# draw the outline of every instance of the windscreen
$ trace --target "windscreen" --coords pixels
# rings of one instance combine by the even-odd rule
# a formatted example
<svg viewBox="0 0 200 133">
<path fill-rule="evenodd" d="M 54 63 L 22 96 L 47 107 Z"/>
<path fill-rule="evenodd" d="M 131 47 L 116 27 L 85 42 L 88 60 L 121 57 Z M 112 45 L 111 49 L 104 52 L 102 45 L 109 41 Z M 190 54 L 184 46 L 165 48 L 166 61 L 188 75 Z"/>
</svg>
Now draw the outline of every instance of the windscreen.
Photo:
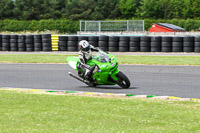
<svg viewBox="0 0 200 133">
<path fill-rule="evenodd" d="M 99 62 L 106 63 L 109 61 L 109 58 L 106 53 L 101 50 L 99 50 L 96 54 L 96 55 L 98 58 L 97 59 Z"/>
</svg>

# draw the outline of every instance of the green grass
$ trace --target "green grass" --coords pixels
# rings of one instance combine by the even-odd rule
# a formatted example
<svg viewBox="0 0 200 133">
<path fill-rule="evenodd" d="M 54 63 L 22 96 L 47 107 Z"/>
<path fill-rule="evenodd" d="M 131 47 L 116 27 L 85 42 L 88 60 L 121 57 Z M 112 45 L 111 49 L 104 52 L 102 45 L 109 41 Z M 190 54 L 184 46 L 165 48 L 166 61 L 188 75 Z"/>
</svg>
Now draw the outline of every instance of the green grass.
<svg viewBox="0 0 200 133">
<path fill-rule="evenodd" d="M 200 56 L 153 56 L 127 55 L 117 55 L 116 57 L 120 65 L 121 64 L 138 64 L 157 65 L 200 65 Z M 70 55 L 52 54 L 1 54 L 0 57 L 0 63 L 66 63 L 66 58 L 69 56 L 78 56 L 76 55 Z"/>
<path fill-rule="evenodd" d="M 131 56 L 131 55 L 129 56 L 117 56 L 117 58 L 119 61 L 119 63 L 124 64 L 139 64 L 156 65 L 200 65 L 200 56 L 133 56 L 135 55 Z"/>
<path fill-rule="evenodd" d="M 3 54 L 1 55 L 0 56 L 0 62 L 3 63 L 66 63 L 66 58 L 69 56 L 76 56 L 74 55 L 62 55 L 56 54 L 58 55 L 50 54 Z"/>
<path fill-rule="evenodd" d="M 87 133 L 131 133 L 156 133 L 161 132 L 165 133 L 167 132 L 196 133 L 200 133 L 200 103 L 192 101 L 168 101 L 148 99 L 131 99 L 109 98 L 99 98 L 79 96 L 60 95 L 30 94 L 22 92 L 0 90 L 0 132 L 5 133 L 31 132 L 40 133 L 64 133 L 68 132 Z"/>
</svg>

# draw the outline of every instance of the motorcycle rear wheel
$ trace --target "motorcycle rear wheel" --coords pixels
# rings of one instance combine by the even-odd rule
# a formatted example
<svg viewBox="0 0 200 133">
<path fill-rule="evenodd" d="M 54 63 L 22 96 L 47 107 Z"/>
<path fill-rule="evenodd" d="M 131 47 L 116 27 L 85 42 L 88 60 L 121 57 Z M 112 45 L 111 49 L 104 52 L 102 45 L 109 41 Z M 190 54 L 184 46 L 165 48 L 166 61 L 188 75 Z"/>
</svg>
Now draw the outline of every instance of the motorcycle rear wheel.
<svg viewBox="0 0 200 133">
<path fill-rule="evenodd" d="M 118 71 L 120 72 L 116 74 L 116 76 L 118 79 L 117 83 L 120 87 L 125 88 L 129 88 L 130 86 L 130 82 L 128 78 L 125 74 L 120 71 Z"/>
</svg>

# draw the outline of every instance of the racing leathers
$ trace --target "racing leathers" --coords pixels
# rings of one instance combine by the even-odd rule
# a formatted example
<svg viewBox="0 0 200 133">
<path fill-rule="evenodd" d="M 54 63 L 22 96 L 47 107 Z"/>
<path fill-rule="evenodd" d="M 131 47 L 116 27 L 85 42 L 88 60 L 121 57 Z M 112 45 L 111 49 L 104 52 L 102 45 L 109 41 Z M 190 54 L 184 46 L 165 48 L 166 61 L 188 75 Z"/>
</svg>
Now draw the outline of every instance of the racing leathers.
<svg viewBox="0 0 200 133">
<path fill-rule="evenodd" d="M 78 67 L 83 70 L 83 72 L 79 71 L 78 75 L 79 73 L 79 77 L 80 75 L 82 78 L 86 78 L 85 79 L 90 81 L 91 79 L 92 81 L 91 77 L 95 68 L 95 66 L 91 67 L 92 66 L 87 65 L 87 61 L 92 59 L 92 51 L 99 51 L 99 49 L 94 47 L 95 46 L 90 45 L 90 51 L 89 49 L 88 53 L 82 52 L 80 49 L 79 54 L 79 62 Z"/>
</svg>

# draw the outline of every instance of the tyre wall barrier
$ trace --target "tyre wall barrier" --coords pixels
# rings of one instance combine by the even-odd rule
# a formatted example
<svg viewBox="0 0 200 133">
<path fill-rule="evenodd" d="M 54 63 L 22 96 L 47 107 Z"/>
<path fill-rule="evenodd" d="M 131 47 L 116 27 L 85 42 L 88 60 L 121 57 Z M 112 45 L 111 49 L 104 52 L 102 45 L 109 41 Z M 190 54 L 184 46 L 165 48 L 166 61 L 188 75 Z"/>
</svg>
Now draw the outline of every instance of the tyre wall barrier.
<svg viewBox="0 0 200 133">
<path fill-rule="evenodd" d="M 173 37 L 172 40 L 172 52 L 183 52 L 183 37 Z"/>
<path fill-rule="evenodd" d="M 168 36 L 170 37 L 167 36 L 166 37 L 162 37 L 161 47 L 161 51 L 164 52 L 172 52 L 172 37 Z"/>
<path fill-rule="evenodd" d="M 156 37 L 151 37 L 150 48 L 152 53 L 153 52 L 161 52 L 161 47 L 162 49 L 161 45 L 162 47 L 161 43 L 162 41 L 161 42 L 162 38 L 161 36 L 154 36 Z"/>
<path fill-rule="evenodd" d="M 0 35 L 0 51 L 2 51 L 2 35 Z"/>
<path fill-rule="evenodd" d="M 109 36 L 99 36 L 98 43 L 98 47 L 104 51 L 108 51 L 108 42 Z"/>
<path fill-rule="evenodd" d="M 105 51 L 116 52 L 196 52 L 200 53 L 200 36 L 111 36 L 101 35 L 99 36 L 65 35 L 60 36 L 48 34 L 30 35 L 8 35 L 2 34 L 4 35 L 0 35 L 0 51 L 37 51 L 52 51 L 56 50 L 61 51 L 77 51 L 79 50 L 78 46 L 78 42 L 82 40 L 86 40 L 92 45 L 100 48 Z"/>
<path fill-rule="evenodd" d="M 140 50 L 140 37 L 138 36 L 130 36 L 129 43 L 129 51 L 132 52 L 139 52 Z"/>
<path fill-rule="evenodd" d="M 131 37 L 125 36 L 120 36 L 119 39 L 119 52 L 129 52 L 129 38 Z"/>
<path fill-rule="evenodd" d="M 150 52 L 151 48 L 151 37 L 149 36 L 141 36 L 140 41 L 140 52 Z"/>
<path fill-rule="evenodd" d="M 200 52 L 200 36 L 198 36 L 194 38 L 194 52 Z"/>
<path fill-rule="evenodd" d="M 119 49 L 119 37 L 117 36 L 111 36 L 109 37 L 108 46 L 108 51 L 113 52 L 117 52 Z"/>
<path fill-rule="evenodd" d="M 68 36 L 67 47 L 68 51 L 78 51 L 78 36 Z"/>
<path fill-rule="evenodd" d="M 45 51 L 52 51 L 51 37 L 51 34 L 42 34 L 42 50 Z"/>
<path fill-rule="evenodd" d="M 29 52 L 36 51 L 52 51 L 52 41 L 51 34 L 32 35 L 10 35 L 2 34 L 4 35 L 0 35 L 0 51 L 25 51 Z"/>
<path fill-rule="evenodd" d="M 98 46 L 99 37 L 97 36 L 89 36 L 88 38 L 88 42 L 95 47 L 99 47 Z"/>
<path fill-rule="evenodd" d="M 98 47 L 102 49 L 103 50 L 113 52 L 200 52 L 200 36 L 77 36 L 75 37 L 79 39 L 73 39 L 70 41 L 67 39 L 72 37 L 70 36 L 59 36 L 59 43 L 58 43 L 60 51 L 76 51 L 79 50 L 75 48 L 72 50 L 71 49 L 72 46 L 77 47 L 79 41 L 84 40 L 86 40 L 91 44 L 96 47 Z M 68 46 L 70 49 L 68 50 Z"/>
</svg>

